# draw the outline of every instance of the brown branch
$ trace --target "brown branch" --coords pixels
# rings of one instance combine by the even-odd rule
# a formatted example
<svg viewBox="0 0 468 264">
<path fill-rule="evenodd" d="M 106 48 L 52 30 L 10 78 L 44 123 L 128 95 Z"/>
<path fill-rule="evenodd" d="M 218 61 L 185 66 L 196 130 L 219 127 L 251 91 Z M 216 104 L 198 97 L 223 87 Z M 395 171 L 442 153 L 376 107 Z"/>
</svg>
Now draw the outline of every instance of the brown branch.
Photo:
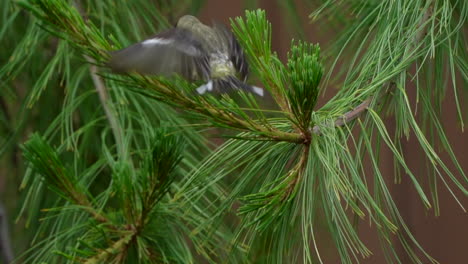
<svg viewBox="0 0 468 264">
<path fill-rule="evenodd" d="M 0 256 L 3 262 L 7 264 L 12 262 L 14 258 L 9 232 L 7 217 L 5 210 L 2 204 L 0 204 Z"/>
<path fill-rule="evenodd" d="M 409 50 L 410 53 L 414 51 L 418 46 L 418 44 L 423 38 L 426 34 L 427 25 L 430 23 L 427 23 L 429 19 L 432 15 L 433 11 L 433 3 L 431 3 L 425 12 L 418 25 L 418 30 L 419 30 L 414 38 L 413 44 L 412 45 Z"/>
<path fill-rule="evenodd" d="M 373 97 L 369 97 L 369 98 L 365 100 L 359 105 L 352 110 L 346 113 L 342 116 L 335 120 L 334 125 L 334 127 L 339 127 L 344 125 L 352 121 L 360 116 L 367 110 L 369 105 L 371 102 Z M 311 133 L 318 135 L 320 135 L 322 131 L 319 125 L 316 125 L 312 128 Z"/>
<path fill-rule="evenodd" d="M 293 177 L 292 181 L 288 184 L 287 190 L 284 195 L 283 194 L 282 201 L 283 201 L 289 198 L 290 196 L 294 191 L 298 183 L 302 180 L 308 161 L 310 150 L 310 142 L 306 142 L 308 143 L 305 143 L 303 147 L 304 147 L 303 152 L 299 161 L 295 167 L 290 172 Z"/>
<path fill-rule="evenodd" d="M 84 57 L 90 65 L 90 74 L 99 97 L 99 99 L 104 110 L 105 114 L 110 126 L 114 136 L 119 154 L 124 155 L 123 144 L 123 140 L 122 135 L 123 137 L 122 129 L 114 112 L 110 107 L 111 101 L 108 94 L 107 89 L 102 78 L 98 74 L 98 69 L 95 65 L 95 61 L 90 57 L 85 55 Z"/>
</svg>

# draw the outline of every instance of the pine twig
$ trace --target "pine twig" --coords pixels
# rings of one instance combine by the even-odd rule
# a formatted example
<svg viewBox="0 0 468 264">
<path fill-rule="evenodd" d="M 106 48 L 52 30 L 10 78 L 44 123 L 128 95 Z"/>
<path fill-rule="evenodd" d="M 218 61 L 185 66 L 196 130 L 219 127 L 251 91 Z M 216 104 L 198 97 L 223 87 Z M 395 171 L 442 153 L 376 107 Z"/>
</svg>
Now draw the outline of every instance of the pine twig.
<svg viewBox="0 0 468 264">
<path fill-rule="evenodd" d="M 109 257 L 116 254 L 124 254 L 125 250 L 125 248 L 130 242 L 134 237 L 135 233 L 131 233 L 122 237 L 122 238 L 115 242 L 109 247 L 105 249 L 100 253 L 84 262 L 86 264 L 94 264 L 105 263 L 107 262 Z"/>
<path fill-rule="evenodd" d="M 362 115 L 367 109 L 372 100 L 373 97 L 370 97 L 365 100 L 359 105 L 352 110 L 348 112 L 347 112 L 341 117 L 335 120 L 334 125 L 335 127 L 339 127 L 344 125 L 352 121 Z M 322 131 L 319 125 L 315 125 L 311 130 L 311 133 L 318 135 L 320 135 Z"/>
<path fill-rule="evenodd" d="M 123 140 L 122 135 L 123 137 L 122 129 L 118 121 L 116 116 L 113 111 L 109 106 L 110 101 L 107 89 L 102 78 L 98 74 L 98 69 L 95 65 L 95 61 L 91 57 L 84 55 L 85 59 L 90 65 L 90 74 L 99 97 L 99 99 L 104 110 L 105 114 L 110 126 L 114 136 L 119 154 L 124 154 L 123 145 Z"/>
</svg>

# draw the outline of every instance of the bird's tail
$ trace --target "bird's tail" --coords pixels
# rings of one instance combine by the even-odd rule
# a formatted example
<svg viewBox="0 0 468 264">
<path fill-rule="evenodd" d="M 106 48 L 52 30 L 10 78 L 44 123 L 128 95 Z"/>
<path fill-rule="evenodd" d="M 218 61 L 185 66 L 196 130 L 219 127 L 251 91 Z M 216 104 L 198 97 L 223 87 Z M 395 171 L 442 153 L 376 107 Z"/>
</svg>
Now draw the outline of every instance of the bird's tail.
<svg viewBox="0 0 468 264">
<path fill-rule="evenodd" d="M 241 81 L 237 78 L 233 76 L 229 76 L 224 78 L 219 78 L 210 80 L 205 84 L 197 88 L 196 90 L 199 94 L 203 94 L 207 92 L 224 93 L 228 93 L 237 89 L 239 89 L 256 94 L 260 96 L 264 96 L 264 92 L 263 88 L 246 84 L 246 83 Z"/>
</svg>

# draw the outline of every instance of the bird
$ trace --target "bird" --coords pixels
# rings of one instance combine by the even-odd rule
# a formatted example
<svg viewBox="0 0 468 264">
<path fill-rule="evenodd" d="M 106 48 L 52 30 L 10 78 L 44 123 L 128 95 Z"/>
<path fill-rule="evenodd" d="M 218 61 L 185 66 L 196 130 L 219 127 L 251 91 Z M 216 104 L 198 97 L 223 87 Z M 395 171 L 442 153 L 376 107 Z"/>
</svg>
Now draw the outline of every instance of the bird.
<svg viewBox="0 0 468 264">
<path fill-rule="evenodd" d="M 246 83 L 249 73 L 249 66 L 244 52 L 233 33 L 222 24 L 216 23 L 211 27 L 204 24 L 194 16 L 186 15 L 180 18 L 174 27 L 121 50 L 111 52 L 109 67 L 118 73 L 125 73 L 134 72 L 146 75 L 152 75 L 169 76 L 177 74 L 191 81 L 201 80 L 206 83 L 196 88 L 197 94 L 204 94 L 210 92 L 226 93 L 233 90 L 244 90 L 261 96 L 265 95 L 263 89 Z"/>
</svg>

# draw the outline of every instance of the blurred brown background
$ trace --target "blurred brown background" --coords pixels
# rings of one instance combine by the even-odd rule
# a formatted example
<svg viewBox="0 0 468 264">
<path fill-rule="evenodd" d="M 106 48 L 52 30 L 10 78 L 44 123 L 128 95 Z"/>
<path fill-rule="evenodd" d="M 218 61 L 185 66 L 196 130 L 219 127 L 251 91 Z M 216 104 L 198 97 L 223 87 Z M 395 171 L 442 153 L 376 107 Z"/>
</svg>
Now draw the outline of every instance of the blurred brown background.
<svg viewBox="0 0 468 264">
<path fill-rule="evenodd" d="M 468 215 L 461 209 L 443 184 L 439 181 L 440 216 L 436 217 L 433 210 L 426 210 L 420 200 L 409 178 L 403 175 L 401 184 L 393 184 L 394 171 L 392 154 L 387 149 L 383 148 L 381 161 L 383 174 L 387 179 L 395 200 L 406 223 L 415 237 L 429 254 L 441 263 L 448 264 L 461 264 L 468 263 Z M 289 19 L 280 1 L 262 0 L 259 8 L 265 9 L 269 20 L 272 24 L 273 32 L 273 48 L 284 61 L 292 38 L 299 39 L 292 28 L 293 24 Z M 454 151 L 465 171 L 468 171 L 468 137 L 466 133 L 462 133 L 456 115 L 456 110 L 451 90 L 447 88 L 448 92 L 444 105 L 443 124 Z M 202 12 L 200 17 L 203 22 L 209 23 L 213 20 L 229 24 L 229 18 L 244 15 L 244 1 L 208 0 L 206 5 Z M 402 142 L 405 157 L 409 166 L 424 187 L 428 186 L 426 171 L 422 153 L 417 140 L 412 136 L 409 141 Z M 321 44 L 321 50 L 326 50 L 328 42 L 332 40 L 337 32 L 333 32 L 330 28 L 321 27 L 316 24 L 310 24 L 307 16 L 313 11 L 303 4 L 300 10 L 308 41 Z M 380 248 L 378 239 L 375 232 L 375 226 L 369 227 L 368 222 L 361 222 L 360 231 L 366 244 L 373 252 L 373 256 L 363 261 L 362 263 L 386 263 Z M 395 243 L 397 251 L 401 257 L 402 263 L 412 263 L 406 255 L 402 247 Z M 337 89 L 328 89 L 327 94 L 320 99 L 319 106 L 335 93 Z M 456 170 L 449 161 L 446 153 L 439 153 L 452 171 Z M 468 205 L 468 199 L 461 193 L 455 192 L 463 205 Z M 340 263 L 339 258 L 330 254 L 326 263 Z M 386 123 L 390 132 L 393 127 L 392 120 L 388 118 Z M 412 98 L 414 103 L 414 93 L 410 92 Z"/>
</svg>

